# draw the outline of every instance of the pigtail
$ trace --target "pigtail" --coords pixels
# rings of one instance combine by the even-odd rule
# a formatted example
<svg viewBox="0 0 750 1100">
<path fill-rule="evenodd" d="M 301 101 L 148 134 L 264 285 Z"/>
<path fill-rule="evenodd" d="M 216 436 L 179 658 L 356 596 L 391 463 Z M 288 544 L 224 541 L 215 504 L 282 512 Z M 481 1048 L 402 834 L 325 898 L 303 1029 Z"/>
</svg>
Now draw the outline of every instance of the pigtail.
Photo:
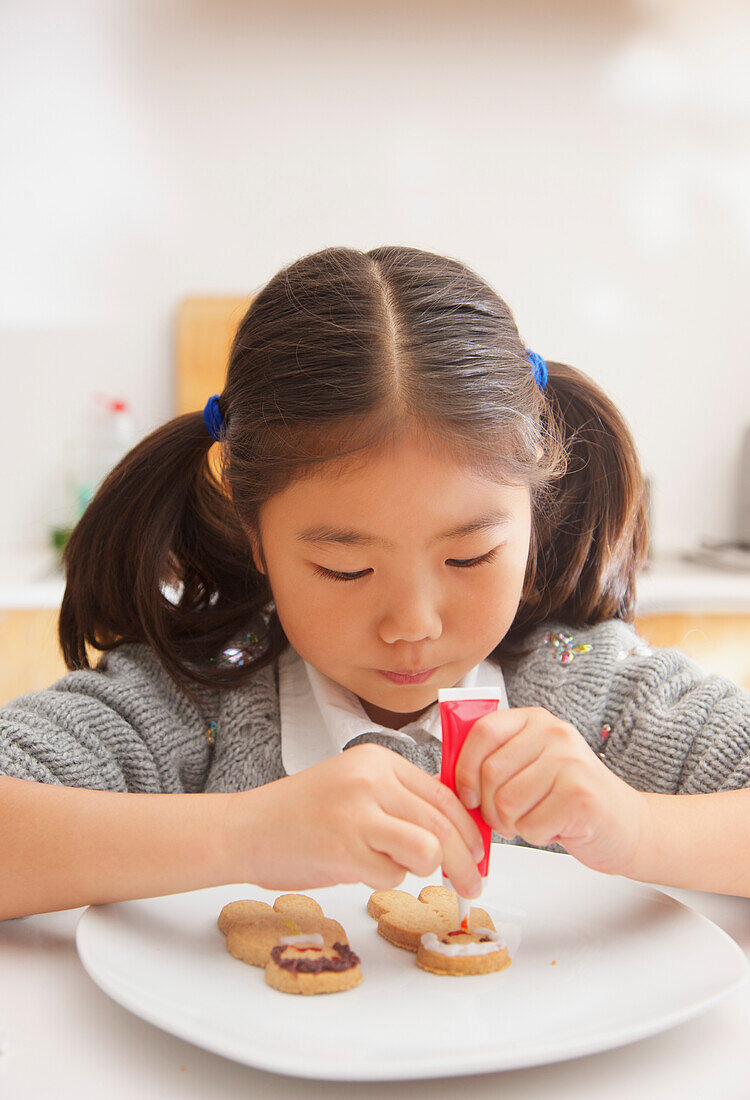
<svg viewBox="0 0 750 1100">
<path fill-rule="evenodd" d="M 250 544 L 229 496 L 208 463 L 212 441 L 200 412 L 176 417 L 141 441 L 107 476 L 73 532 L 64 552 L 66 584 L 59 620 L 59 640 L 68 669 L 90 668 L 87 646 L 104 652 L 129 641 L 152 645 L 173 678 L 185 687 L 187 679 L 216 686 L 232 676 L 207 663 L 270 599 L 265 577 L 254 568 Z M 256 669 L 274 658 L 269 652 L 255 662 Z"/>
<path fill-rule="evenodd" d="M 612 402 L 588 376 L 562 363 L 548 362 L 549 378 L 545 394 L 551 429 L 558 435 L 567 456 L 565 472 L 542 491 L 536 503 L 528 570 L 518 613 L 507 641 L 516 642 L 534 626 L 549 620 L 584 626 L 616 617 L 631 623 L 634 617 L 636 577 L 645 563 L 648 542 L 646 490 L 638 455 L 629 428 Z"/>
</svg>

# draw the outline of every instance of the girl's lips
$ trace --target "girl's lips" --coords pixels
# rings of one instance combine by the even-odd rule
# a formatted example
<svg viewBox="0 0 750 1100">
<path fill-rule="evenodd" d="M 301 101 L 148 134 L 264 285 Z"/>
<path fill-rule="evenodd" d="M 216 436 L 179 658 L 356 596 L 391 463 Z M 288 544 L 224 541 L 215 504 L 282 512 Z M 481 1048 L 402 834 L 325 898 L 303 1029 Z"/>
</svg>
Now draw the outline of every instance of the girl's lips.
<svg viewBox="0 0 750 1100">
<path fill-rule="evenodd" d="M 392 682 L 401 684 L 426 682 L 440 666 L 435 667 L 413 674 L 393 672 L 385 670 L 378 670 L 381 674 Z"/>
</svg>

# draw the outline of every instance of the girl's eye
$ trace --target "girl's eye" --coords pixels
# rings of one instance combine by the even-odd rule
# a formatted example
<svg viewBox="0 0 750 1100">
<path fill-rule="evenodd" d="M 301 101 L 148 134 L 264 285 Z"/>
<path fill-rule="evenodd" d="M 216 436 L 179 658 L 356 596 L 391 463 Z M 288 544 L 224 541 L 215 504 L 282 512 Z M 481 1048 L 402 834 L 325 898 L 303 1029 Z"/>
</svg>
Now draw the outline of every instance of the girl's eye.
<svg viewBox="0 0 750 1100">
<path fill-rule="evenodd" d="M 365 568 L 358 573 L 339 573 L 332 569 L 324 569 L 322 565 L 316 565 L 315 572 L 317 576 L 327 576 L 330 581 L 358 581 L 363 577 L 372 571 Z M 500 547 L 496 547 L 487 553 L 482 554 L 482 558 L 468 558 L 464 560 L 457 558 L 449 558 L 446 564 L 453 565 L 455 569 L 474 569 L 474 565 L 482 565 L 486 562 L 494 559 Z"/>
<path fill-rule="evenodd" d="M 496 547 L 487 553 L 481 556 L 471 559 L 447 559 L 446 564 L 459 568 L 470 568 L 492 561 L 495 557 L 500 547 Z"/>
<path fill-rule="evenodd" d="M 340 572 L 327 569 L 316 564 L 314 571 L 317 576 L 325 577 L 332 580 L 339 581 L 356 581 L 372 571 L 368 569 L 353 573 Z"/>
</svg>

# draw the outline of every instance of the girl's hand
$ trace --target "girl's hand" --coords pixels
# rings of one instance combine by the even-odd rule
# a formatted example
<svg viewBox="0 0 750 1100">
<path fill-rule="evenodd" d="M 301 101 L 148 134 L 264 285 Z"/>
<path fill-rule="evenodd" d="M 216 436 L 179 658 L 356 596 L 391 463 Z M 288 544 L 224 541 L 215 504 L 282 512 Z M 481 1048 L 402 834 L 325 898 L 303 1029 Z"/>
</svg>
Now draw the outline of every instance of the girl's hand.
<svg viewBox="0 0 750 1100">
<path fill-rule="evenodd" d="M 268 889 L 293 890 L 359 882 L 378 890 L 398 887 L 407 871 L 428 878 L 441 864 L 455 887 L 468 897 L 477 897 L 482 884 L 476 867 L 484 852 L 480 832 L 466 809 L 447 787 L 391 750 L 375 745 L 360 745 L 297 774 L 229 797 L 223 832 L 229 880 L 251 882 Z"/>
<path fill-rule="evenodd" d="M 647 813 L 645 796 L 614 775 L 589 747 L 578 730 L 542 708 L 514 708 L 489 713 L 476 721 L 470 730 L 456 765 L 456 789 L 467 808 L 479 808 L 483 819 L 508 840 L 518 835 L 530 844 L 541 848 L 556 841 L 583 863 L 599 871 L 624 874 L 636 854 Z"/>
</svg>

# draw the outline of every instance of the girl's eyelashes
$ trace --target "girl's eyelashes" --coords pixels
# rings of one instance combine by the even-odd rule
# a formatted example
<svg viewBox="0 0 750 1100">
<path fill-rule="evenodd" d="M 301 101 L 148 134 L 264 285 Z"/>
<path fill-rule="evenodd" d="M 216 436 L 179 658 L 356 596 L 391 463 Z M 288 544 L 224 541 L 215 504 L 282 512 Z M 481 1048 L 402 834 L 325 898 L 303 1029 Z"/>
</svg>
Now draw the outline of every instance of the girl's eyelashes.
<svg viewBox="0 0 750 1100">
<path fill-rule="evenodd" d="M 471 568 L 491 561 L 495 558 L 500 547 L 497 546 L 485 554 L 475 558 L 462 560 L 460 559 L 448 559 L 446 564 L 459 568 Z"/>
<path fill-rule="evenodd" d="M 355 581 L 362 578 L 372 572 L 371 568 L 350 573 L 331 570 L 316 564 L 314 570 L 315 575 L 337 581 Z M 494 548 L 487 553 L 478 557 L 470 559 L 447 559 L 445 564 L 457 568 L 472 568 L 491 561 L 495 558 L 500 547 Z"/>
<path fill-rule="evenodd" d="M 327 569 L 317 564 L 314 568 L 315 575 L 338 581 L 353 581 L 361 578 L 372 571 L 368 569 L 353 573 L 340 572 Z"/>
</svg>

